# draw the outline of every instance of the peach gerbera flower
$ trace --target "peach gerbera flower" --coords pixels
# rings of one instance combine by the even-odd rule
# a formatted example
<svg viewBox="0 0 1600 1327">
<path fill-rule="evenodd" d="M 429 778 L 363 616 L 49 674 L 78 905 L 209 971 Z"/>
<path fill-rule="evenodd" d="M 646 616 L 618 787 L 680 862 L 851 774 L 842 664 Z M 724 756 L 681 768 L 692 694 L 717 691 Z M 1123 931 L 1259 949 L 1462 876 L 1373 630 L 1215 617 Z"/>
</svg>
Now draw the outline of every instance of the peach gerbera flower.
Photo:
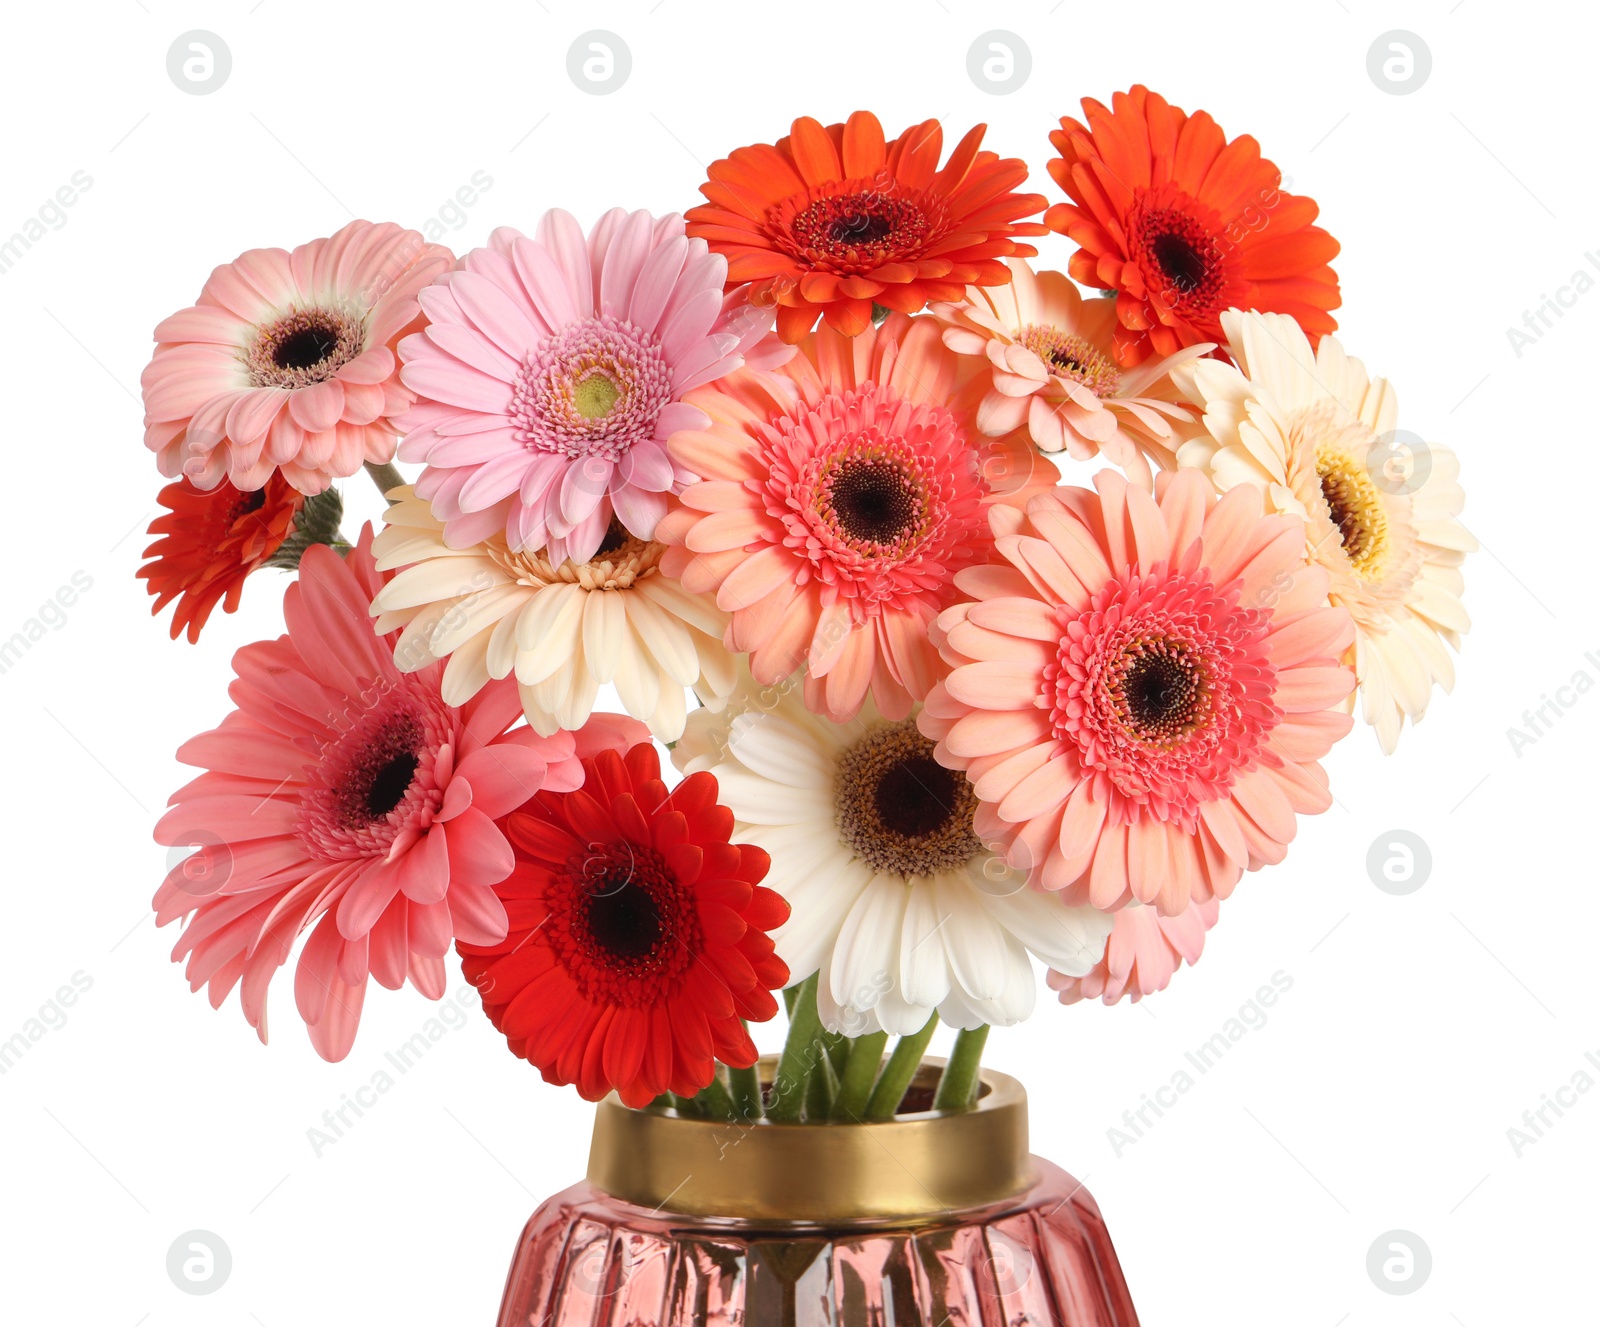
<svg viewBox="0 0 1600 1327">
<path fill-rule="evenodd" d="M 1220 490 L 1247 484 L 1259 490 L 1266 510 L 1290 515 L 1304 522 L 1308 556 L 1329 574 L 1331 601 L 1350 610 L 1356 629 L 1353 657 L 1365 717 L 1387 752 L 1394 751 L 1406 719 L 1421 721 L 1435 685 L 1449 693 L 1455 672 L 1444 642 L 1457 649 L 1471 622 L 1462 604 L 1461 564 L 1478 543 L 1457 518 L 1465 501 L 1454 452 L 1396 432 L 1398 397 L 1385 379 L 1375 379 L 1330 336 L 1315 351 L 1292 318 L 1235 311 L 1223 315 L 1224 333 L 1239 367 L 1209 361 L 1185 366 L 1177 375 L 1187 395 L 1204 411 L 1203 430 L 1178 451 L 1179 465 L 1203 469 Z"/>
<path fill-rule="evenodd" d="M 778 143 L 742 147 L 712 165 L 701 191 L 709 202 L 688 211 L 689 234 L 702 237 L 729 260 L 729 282 L 751 282 L 753 299 L 778 305 L 777 330 L 784 342 L 797 343 L 824 314 L 830 327 L 850 336 L 869 328 L 873 304 L 913 314 L 932 300 L 957 300 L 968 284 L 993 285 L 1010 279 L 999 258 L 1034 255 L 1035 249 L 1014 237 L 1045 234 L 1044 225 L 1020 220 L 1044 208 L 1044 196 L 1014 192 L 1028 177 L 1027 163 L 979 149 L 986 126 L 972 128 L 940 169 L 943 134 L 938 119 L 927 120 L 886 143 L 881 124 L 871 112 L 857 111 L 846 122 L 824 128 L 815 118 L 801 117 Z"/>
<path fill-rule="evenodd" d="M 946 323 L 944 343 L 960 354 L 985 357 L 989 372 L 988 389 L 977 409 L 977 424 L 983 433 L 999 437 L 1024 426 L 1034 443 L 1047 452 L 1065 452 L 1082 462 L 1099 454 L 1118 466 L 1149 472 L 1140 458 L 1145 452 L 1168 463 L 1186 428 L 1192 432 L 1194 412 L 1181 404 L 1169 374 L 1177 365 L 1205 354 L 1213 347 L 1201 343 L 1129 369 L 1118 368 L 1115 351 L 1116 311 L 1113 299 L 1084 299 L 1072 281 L 1055 270 L 1034 272 L 1023 259 L 1009 259 L 1010 284 L 989 289 L 970 287 L 963 302 L 935 304 L 929 311 Z"/>
<path fill-rule="evenodd" d="M 243 492 L 260 489 L 275 469 L 307 496 L 323 492 L 335 478 L 353 475 L 365 462 L 384 463 L 394 457 L 398 417 L 412 399 L 399 381 L 394 346 L 419 316 L 418 292 L 453 261 L 449 250 L 393 223 L 354 221 L 329 238 L 314 240 L 291 251 L 275 248 L 250 250 L 212 272 L 196 304 L 165 319 L 155 330 L 156 352 L 142 375 L 146 443 L 166 477 L 185 475 L 200 489 L 212 489 L 225 479 Z"/>
<path fill-rule="evenodd" d="M 693 594 L 711 594 L 730 619 L 724 639 L 729 650 L 751 653 L 750 668 L 760 683 L 773 684 L 807 664 L 807 704 L 839 723 L 853 717 L 870 689 L 882 714 L 903 719 L 939 675 L 939 658 L 926 632 L 933 618 L 954 599 L 954 571 L 986 559 L 990 540 L 983 507 L 1003 493 L 1010 501 L 1057 475 L 1024 441 L 976 444 L 967 418 L 952 409 L 959 361 L 942 345 L 937 322 L 894 314 L 879 328 L 852 339 L 828 328 L 819 329 L 778 373 L 738 373 L 691 396 L 712 422 L 709 429 L 680 432 L 667 444 L 674 463 L 701 476 L 657 529 L 657 540 L 670 546 L 660 566 Z"/>
<path fill-rule="evenodd" d="M 1352 723 L 1340 707 L 1355 679 L 1337 660 L 1354 636 L 1348 612 L 1327 606 L 1328 573 L 1303 561 L 1303 532 L 1293 518 L 1265 515 L 1249 491 L 1218 497 L 1197 471 L 1158 474 L 1155 498 L 1111 471 L 1100 472 L 1094 492 L 1069 486 L 1032 498 L 1024 512 L 997 505 L 989 512 L 1003 564 L 962 570 L 955 579 L 966 601 L 941 613 L 934 632 L 951 673 L 933 689 L 919 720 L 943 764 L 968 771 L 980 804 L 974 828 L 1037 884 L 1107 911 L 1138 899 L 1174 916 L 1195 900 L 1227 897 L 1243 871 L 1282 860 L 1299 815 L 1323 811 L 1331 802 L 1319 760 Z"/>
<path fill-rule="evenodd" d="M 1313 339 L 1336 329 L 1331 311 L 1341 303 L 1337 277 L 1327 263 L 1339 253 L 1339 242 L 1313 223 L 1319 211 L 1315 201 L 1282 191 L 1281 174 L 1250 135 L 1228 140 L 1207 112 L 1189 115 L 1140 85 L 1113 97 L 1111 110 L 1092 98 L 1082 101 L 1088 125 L 1066 116 L 1049 138 L 1060 154 L 1047 169 L 1073 202 L 1050 207 L 1045 224 L 1079 244 L 1069 263 L 1069 275 L 1086 286 L 1117 291 L 1117 359 L 1126 368 L 1204 341 L 1221 342 L 1220 314 L 1232 306 L 1292 315 Z"/>
<path fill-rule="evenodd" d="M 1182 964 L 1194 965 L 1202 955 L 1207 932 L 1215 925 L 1221 908 L 1216 898 L 1203 902 L 1193 902 L 1176 916 L 1165 916 L 1156 908 L 1133 903 L 1115 913 L 1111 933 L 1101 960 L 1083 977 L 1056 970 L 1047 973 L 1047 983 L 1064 1005 L 1096 999 L 1110 1006 L 1126 997 L 1136 1004 L 1143 997 L 1164 990 Z"/>
</svg>

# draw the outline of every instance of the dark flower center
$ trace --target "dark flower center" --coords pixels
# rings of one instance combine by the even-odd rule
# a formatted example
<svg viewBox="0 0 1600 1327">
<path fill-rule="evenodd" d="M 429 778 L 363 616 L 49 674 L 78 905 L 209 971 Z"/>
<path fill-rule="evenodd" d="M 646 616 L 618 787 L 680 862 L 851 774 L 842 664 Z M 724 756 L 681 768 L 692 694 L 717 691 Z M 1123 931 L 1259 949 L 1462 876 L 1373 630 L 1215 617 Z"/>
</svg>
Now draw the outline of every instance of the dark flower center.
<svg viewBox="0 0 1600 1327">
<path fill-rule="evenodd" d="M 596 552 L 596 557 L 603 557 L 624 547 L 632 537 L 627 529 L 621 523 L 614 515 Z"/>
<path fill-rule="evenodd" d="M 1121 677 L 1111 684 L 1133 736 L 1165 745 L 1180 739 L 1207 717 L 1205 675 L 1199 663 L 1180 642 L 1157 640 L 1141 641 L 1128 655 Z"/>
<path fill-rule="evenodd" d="M 847 538 L 867 543 L 891 544 L 915 528 L 923 516 L 922 495 L 901 467 L 888 460 L 851 458 L 839 465 L 832 478 L 829 495 L 837 526 Z"/>
<path fill-rule="evenodd" d="M 366 807 L 371 818 L 377 819 L 387 815 L 400 803 L 409 788 L 419 764 L 418 755 L 408 751 L 395 755 L 381 766 L 374 774 L 365 796 Z"/>
<path fill-rule="evenodd" d="M 1159 268 L 1177 290 L 1185 294 L 1191 293 L 1201 285 L 1207 273 L 1206 260 L 1187 237 L 1176 234 L 1158 235 L 1152 242 L 1151 250 Z"/>
<path fill-rule="evenodd" d="M 844 213 L 835 219 L 829 229 L 830 238 L 839 244 L 854 245 L 879 241 L 887 237 L 893 228 L 893 222 L 887 217 L 864 211 Z"/>
<path fill-rule="evenodd" d="M 906 876 L 928 875 L 963 865 L 983 849 L 971 826 L 977 799 L 966 776 L 941 767 L 933 757 L 934 743 L 917 731 L 914 718 L 874 729 L 839 758 L 836 788 L 836 805 L 841 841 L 876 869 Z"/>
<path fill-rule="evenodd" d="M 276 345 L 272 353 L 273 362 L 279 369 L 294 370 L 305 370 L 319 365 L 333 353 L 339 342 L 339 331 L 330 320 L 319 320 L 293 331 Z"/>
<path fill-rule="evenodd" d="M 662 940 L 665 928 L 660 908 L 650 891 L 630 878 L 614 879 L 602 879 L 588 900 L 587 919 L 589 933 L 597 945 L 615 958 L 626 960 L 648 959 Z"/>
<path fill-rule="evenodd" d="M 1343 550 L 1353 570 L 1364 579 L 1377 579 L 1389 567 L 1393 548 L 1388 511 L 1382 496 L 1363 463 L 1334 449 L 1320 449 L 1317 461 L 1319 484 L 1332 523 L 1338 530 Z"/>
</svg>

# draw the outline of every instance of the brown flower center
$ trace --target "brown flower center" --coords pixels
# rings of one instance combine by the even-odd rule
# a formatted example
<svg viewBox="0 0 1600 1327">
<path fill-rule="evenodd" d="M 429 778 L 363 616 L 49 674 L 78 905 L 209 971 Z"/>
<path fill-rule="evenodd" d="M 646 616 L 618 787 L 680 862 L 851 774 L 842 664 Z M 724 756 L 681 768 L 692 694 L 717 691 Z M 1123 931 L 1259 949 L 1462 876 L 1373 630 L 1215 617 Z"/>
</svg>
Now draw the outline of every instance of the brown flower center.
<svg viewBox="0 0 1600 1327">
<path fill-rule="evenodd" d="M 905 876 L 927 876 L 962 865 L 983 851 L 971 825 L 977 799 L 965 774 L 941 767 L 933 757 L 934 743 L 917 731 L 914 718 L 876 728 L 842 755 L 837 768 L 836 805 L 841 842 L 878 870 Z"/>
<path fill-rule="evenodd" d="M 331 308 L 296 309 L 258 328 L 254 342 L 243 350 L 243 358 L 251 386 L 299 389 L 328 379 L 364 350 L 365 332 L 362 320 Z"/>
<path fill-rule="evenodd" d="M 922 525 L 926 503 L 921 487 L 904 467 L 887 458 L 850 457 L 837 464 L 827 482 L 827 493 L 834 524 L 845 537 L 864 544 L 890 545 Z"/>
<path fill-rule="evenodd" d="M 1128 736 L 1164 747 L 1180 741 L 1209 717 L 1204 669 L 1182 642 L 1157 638 L 1140 639 L 1124 656 L 1122 673 L 1107 683 L 1114 706 L 1121 712 Z"/>
<path fill-rule="evenodd" d="M 1383 574 L 1391 547 L 1389 521 L 1383 497 L 1363 464 L 1341 449 L 1323 447 L 1318 449 L 1316 465 L 1322 496 L 1327 507 L 1329 519 L 1338 532 L 1345 555 L 1355 572 L 1364 579 L 1375 579 Z"/>
<path fill-rule="evenodd" d="M 1142 260 L 1152 294 L 1172 307 L 1186 311 L 1208 311 L 1218 298 L 1227 278 L 1225 258 L 1212 234 L 1193 215 L 1179 207 L 1154 206 L 1137 214 L 1131 227 L 1133 243 Z"/>
<path fill-rule="evenodd" d="M 1100 399 L 1115 394 L 1120 380 L 1120 374 L 1111 358 L 1082 335 L 1064 332 L 1052 326 L 1034 324 L 1023 328 L 1017 338 L 1018 343 L 1035 354 L 1052 374 L 1080 383 Z"/>
<path fill-rule="evenodd" d="M 776 246 L 808 265 L 843 275 L 869 272 L 882 265 L 920 252 L 939 229 L 942 208 L 936 201 L 917 194 L 901 194 L 892 181 L 858 180 L 838 183 L 836 192 L 819 196 L 803 195 L 774 207 L 765 225 Z"/>
</svg>

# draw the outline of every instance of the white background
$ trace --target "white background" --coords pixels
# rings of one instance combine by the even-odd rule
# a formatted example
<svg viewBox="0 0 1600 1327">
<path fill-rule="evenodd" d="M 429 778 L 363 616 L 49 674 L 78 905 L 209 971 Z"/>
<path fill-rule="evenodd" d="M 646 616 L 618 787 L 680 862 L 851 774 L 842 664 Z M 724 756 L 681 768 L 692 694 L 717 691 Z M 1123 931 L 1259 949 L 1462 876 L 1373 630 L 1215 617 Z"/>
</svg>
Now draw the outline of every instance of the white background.
<svg viewBox="0 0 1600 1327">
<path fill-rule="evenodd" d="M 134 574 L 160 480 L 142 443 L 137 381 L 158 319 L 193 300 L 211 267 L 254 245 L 294 245 L 360 216 L 422 226 L 479 170 L 494 182 L 445 240 L 459 252 L 559 204 L 589 222 L 611 204 L 665 211 L 693 205 L 705 165 L 738 144 L 776 139 L 803 112 L 829 122 L 869 105 L 893 132 L 930 114 L 945 119 L 948 143 L 984 119 L 994 148 L 1030 161 L 1038 191 L 1060 198 L 1043 169 L 1055 118 L 1138 80 L 1260 142 L 1342 243 L 1343 342 L 1399 386 L 1402 427 L 1458 448 L 1481 552 L 1468 562 L 1466 602 L 1475 619 L 1456 687 L 1389 761 L 1361 730 L 1331 758 L 1337 807 L 1304 825 L 1285 865 L 1242 884 L 1198 968 L 1142 1007 L 1040 1007 L 1030 1024 L 992 1036 L 990 1060 L 1029 1084 L 1035 1149 L 1085 1179 L 1104 1210 L 1147 1326 L 1595 1322 L 1593 1178 L 1600 1159 L 1600 1090 L 1583 1096 L 1519 1157 L 1506 1132 L 1600 1053 L 1592 959 L 1597 922 L 1593 758 L 1600 694 L 1589 690 L 1519 756 L 1507 731 L 1577 672 L 1600 681 L 1594 578 L 1593 357 L 1600 293 L 1588 294 L 1519 356 L 1506 333 L 1600 249 L 1592 152 L 1595 21 L 1568 7 L 1461 3 L 944 3 L 642 4 L 110 0 L 5 7 L 0 94 L 6 125 L 0 239 L 82 170 L 93 185 L 0 280 L 6 499 L 0 639 L 20 629 L 80 570 L 93 585 L 0 679 L 6 770 L 0 1041 L 23 1028 L 77 972 L 93 986 L 0 1079 L 0 1318 L 9 1323 L 324 1325 L 490 1323 L 514 1236 L 536 1202 L 582 1175 L 591 1108 L 514 1060 L 475 1010 L 320 1158 L 306 1135 L 436 1011 L 417 995 L 374 991 L 350 1059 L 322 1064 L 295 1023 L 288 971 L 274 990 L 274 1044 L 262 1049 L 237 1012 L 189 995 L 147 908 L 165 861 L 149 830 L 182 772 L 171 751 L 223 717 L 231 651 L 279 629 L 280 574 L 253 579 L 238 616 L 212 620 L 199 647 L 169 642 Z M 1108 1134 L 1279 971 L 1294 983 L 1269 1016 L 1120 1156 Z M 164 1267 L 169 1244 L 194 1228 L 220 1235 L 233 1254 L 231 1279 L 207 1299 L 180 1294 Z M 632 77 L 613 95 L 586 95 L 566 75 L 568 45 L 594 27 L 619 33 L 632 51 Z M 1414 1232 L 1432 1249 L 1432 1276 L 1414 1295 L 1381 1294 L 1365 1271 L 1373 1239 L 1394 1228 Z M 967 77 L 968 46 L 993 27 L 1017 33 L 1032 51 L 1032 77 L 1012 95 L 987 95 Z M 218 33 L 232 50 L 232 76 L 211 95 L 187 95 L 167 77 L 167 48 L 190 28 Z M 1431 78 L 1414 94 L 1387 95 L 1367 76 L 1368 47 L 1392 28 L 1420 34 L 1434 56 Z M 1379 892 L 1365 868 L 1373 840 L 1399 827 L 1425 838 L 1432 875 L 1405 898 Z M 364 517 L 379 506 L 359 476 L 346 499 Z M 1040 261 L 1064 268 L 1071 245 L 1050 236 Z"/>
</svg>

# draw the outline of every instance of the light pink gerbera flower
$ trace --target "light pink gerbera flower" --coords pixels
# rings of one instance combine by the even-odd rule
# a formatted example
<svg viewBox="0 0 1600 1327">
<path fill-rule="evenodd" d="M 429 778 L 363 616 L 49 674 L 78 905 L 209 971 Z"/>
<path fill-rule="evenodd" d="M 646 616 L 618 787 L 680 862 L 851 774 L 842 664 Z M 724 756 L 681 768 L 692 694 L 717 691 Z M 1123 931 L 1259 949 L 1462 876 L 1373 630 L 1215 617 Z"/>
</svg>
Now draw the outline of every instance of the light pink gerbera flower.
<svg viewBox="0 0 1600 1327">
<path fill-rule="evenodd" d="M 452 262 L 449 250 L 393 223 L 353 221 L 333 236 L 288 250 L 253 249 L 213 271 L 196 304 L 167 318 L 154 330 L 157 349 L 142 376 L 147 446 L 168 478 L 186 474 L 198 489 L 209 490 L 225 479 L 242 492 L 260 489 L 276 467 L 298 491 L 312 496 L 369 462 L 384 463 L 394 457 L 397 418 L 411 401 L 398 376 L 394 345 L 420 315 L 417 293 Z"/>
<path fill-rule="evenodd" d="M 1202 954 L 1206 934 L 1216 923 L 1221 906 L 1215 898 L 1204 902 L 1193 902 L 1176 916 L 1163 916 L 1157 908 L 1134 903 L 1116 912 L 1103 958 L 1082 977 L 1055 970 L 1047 972 L 1047 983 L 1065 1005 L 1098 998 L 1109 1006 L 1126 997 L 1135 1003 L 1147 995 L 1164 990 L 1183 962 L 1193 966 Z"/>
<path fill-rule="evenodd" d="M 266 989 L 302 931 L 311 930 L 297 966 L 294 996 L 315 1048 L 327 1060 L 343 1059 L 353 1042 L 369 975 L 392 990 L 408 980 L 432 1000 L 444 991 L 443 957 L 454 940 L 492 945 L 506 934 L 507 916 L 492 887 L 513 870 L 512 849 L 495 822 L 541 789 L 569 791 L 582 783 L 580 757 L 648 738 L 642 724 L 602 715 L 583 733 L 540 737 L 527 727 L 508 732 L 522 710 L 514 682 L 493 683 L 458 709 L 440 699 L 441 664 L 403 675 L 393 662 L 394 638 L 374 635 L 366 610 L 385 580 L 374 567 L 369 526 L 345 561 L 325 545 L 309 548 L 283 602 L 288 635 L 238 650 L 230 695 L 238 707 L 218 728 L 186 742 L 177 757 L 207 771 L 175 793 L 154 834 L 163 845 L 199 847 L 170 872 L 154 898 L 158 925 L 193 914 L 175 948 L 194 990 L 208 984 L 214 1007 L 240 982 L 244 1016 L 266 1041 Z"/>
<path fill-rule="evenodd" d="M 772 313 L 749 307 L 740 289 L 723 296 L 727 261 L 684 233 L 683 218 L 613 209 L 585 237 L 573 216 L 555 209 L 541 219 L 535 239 L 504 227 L 420 296 L 430 323 L 401 345 L 402 379 L 419 397 L 403 421 L 402 459 L 427 463 L 415 492 L 430 501 L 452 547 L 467 547 L 502 529 L 512 551 L 546 551 L 551 561 L 587 562 L 601 546 L 614 514 L 633 536 L 649 540 L 671 494 L 691 477 L 673 467 L 663 445 L 675 430 L 707 426 L 705 413 L 680 399 L 687 390 L 733 371 L 750 355 L 770 363 L 790 353 L 769 337 Z"/>
<path fill-rule="evenodd" d="M 1057 271 L 1034 271 L 1023 259 L 1004 259 L 1013 276 L 1010 283 L 991 287 L 969 286 L 964 302 L 930 305 L 930 312 L 945 323 L 944 343 L 959 354 L 985 358 L 988 371 L 987 389 L 977 408 L 977 424 L 984 434 L 1000 436 L 1022 427 L 1042 450 L 1086 461 L 1098 454 L 1122 468 L 1137 470 L 1149 484 L 1146 454 L 1171 469 L 1176 448 L 1196 430 L 1196 412 L 1184 405 L 1170 375 L 1173 369 L 1212 350 L 1209 342 L 1186 347 L 1167 357 L 1154 356 L 1132 370 L 1118 367 L 1114 342 L 1117 325 L 1115 299 L 1084 299 L 1069 277 Z"/>
<path fill-rule="evenodd" d="M 1023 439 L 980 439 L 959 400 L 958 358 L 942 345 L 937 322 L 894 313 L 880 327 L 850 338 L 823 325 L 800 343 L 800 353 L 777 373 L 740 372 L 691 398 L 712 419 L 709 428 L 678 433 L 669 447 L 675 463 L 701 476 L 657 529 L 657 541 L 670 546 L 661 568 L 692 593 L 711 593 L 731 619 L 724 639 L 730 650 L 749 653 L 752 674 L 763 686 L 779 682 L 805 664 L 807 707 L 841 724 L 855 716 L 870 688 L 877 709 L 889 720 L 905 719 L 942 670 L 927 627 L 957 597 L 953 579 L 957 569 L 987 560 L 992 545 L 984 507 L 999 499 L 1016 502 L 1059 476 Z"/>
<path fill-rule="evenodd" d="M 1352 723 L 1340 707 L 1355 681 L 1338 660 L 1355 635 L 1348 611 L 1327 606 L 1328 573 L 1303 561 L 1303 529 L 1294 517 L 1263 515 L 1253 489 L 1220 498 L 1197 471 L 1157 476 L 1157 498 L 1103 470 L 1094 492 L 1069 486 L 1032 499 L 1025 512 L 995 506 L 990 514 L 1003 564 L 958 572 L 957 586 L 970 600 L 942 613 L 934 630 L 951 673 L 931 694 L 919 722 L 942 764 L 966 770 L 979 800 L 975 831 L 1044 888 L 1061 891 L 1065 900 L 1112 911 L 1135 899 L 1177 916 L 1194 899 L 1227 898 L 1243 871 L 1282 860 L 1300 814 L 1320 812 L 1332 802 L 1319 760 Z"/>
</svg>

